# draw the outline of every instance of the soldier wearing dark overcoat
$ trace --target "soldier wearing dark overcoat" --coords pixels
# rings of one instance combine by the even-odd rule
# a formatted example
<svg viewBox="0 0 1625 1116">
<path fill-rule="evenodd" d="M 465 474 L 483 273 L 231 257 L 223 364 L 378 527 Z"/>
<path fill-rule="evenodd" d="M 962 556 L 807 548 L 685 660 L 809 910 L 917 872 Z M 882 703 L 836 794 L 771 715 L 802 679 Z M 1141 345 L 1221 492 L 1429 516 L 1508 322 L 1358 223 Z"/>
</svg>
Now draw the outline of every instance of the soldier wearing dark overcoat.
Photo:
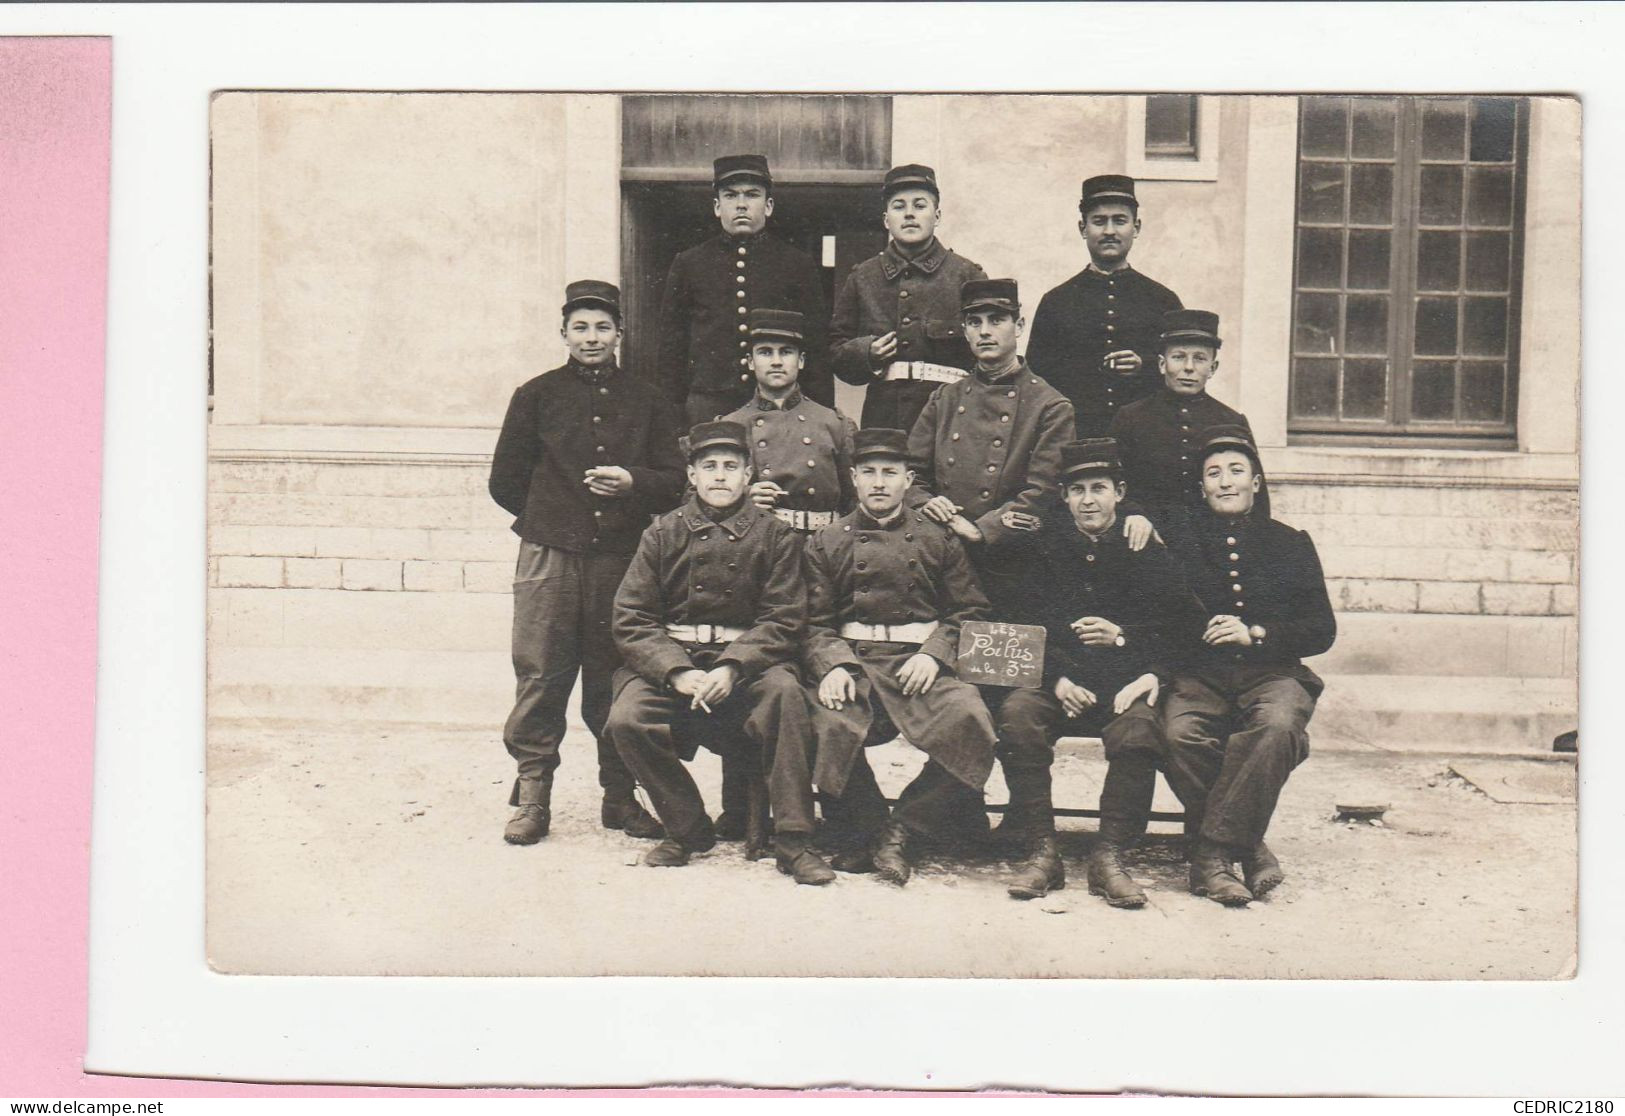
<svg viewBox="0 0 1625 1116">
<path fill-rule="evenodd" d="M 660 836 L 660 827 L 634 799 L 634 779 L 602 732 L 611 701 L 611 680 L 620 660 L 609 631 L 613 597 L 650 516 L 670 509 L 681 499 L 683 462 L 676 445 L 680 427 L 653 386 L 618 367 L 614 354 L 622 333 L 619 291 L 613 284 L 589 280 L 568 284 L 562 311 L 567 363 L 526 382 L 512 396 L 493 456 L 488 490 L 495 501 L 516 517 L 512 530 L 521 537 L 514 581 L 512 656 L 518 691 L 502 737 L 519 770 L 509 802 L 518 808 L 504 832 L 509 844 L 533 844 L 549 832 L 551 788 L 566 727 L 566 705 L 579 671 L 582 684 L 581 714 L 597 742 L 602 824 L 641 837 Z"/>
<path fill-rule="evenodd" d="M 1191 890 L 1227 905 L 1244 905 L 1280 883 L 1283 873 L 1263 840 L 1281 791 L 1293 769 L 1309 755 L 1307 725 L 1324 683 L 1301 659 L 1326 652 L 1335 640 L 1336 624 L 1317 551 L 1309 535 L 1261 514 L 1255 501 L 1264 479 L 1257 448 L 1244 428 L 1233 426 L 1208 430 L 1203 440 L 1200 477 L 1208 507 L 1173 544 L 1177 559 L 1208 620 L 1199 639 L 1189 640 L 1174 658 L 1174 676 L 1164 699 L 1165 773 L 1186 811 L 1186 832 L 1192 839 Z M 1244 870 L 1241 880 L 1232 871 L 1238 861 Z"/>
<path fill-rule="evenodd" d="M 1118 410 L 1152 393 L 1158 385 L 1157 361 L 1161 315 L 1182 305 L 1176 293 L 1131 267 L 1128 257 L 1142 226 L 1134 179 L 1120 175 L 1098 175 L 1082 183 L 1079 229 L 1091 257 L 1087 267 L 1044 295 L 1034 316 L 1026 356 L 1031 368 L 1073 403 L 1079 437 L 1104 436 Z"/>
<path fill-rule="evenodd" d="M 835 375 L 847 383 L 866 387 L 862 416 L 862 426 L 909 430 L 936 386 L 961 380 L 975 363 L 960 324 L 960 290 L 965 281 L 987 278 L 981 266 L 947 248 L 936 235 L 941 215 L 940 193 L 934 169 L 916 163 L 890 168 L 882 186 L 882 219 L 890 238 L 884 250 L 852 268 L 837 295 L 829 333 L 831 366 Z"/>
<path fill-rule="evenodd" d="M 746 430 L 733 421 L 699 424 L 689 433 L 689 478 L 695 492 L 682 507 L 659 517 L 645 530 L 614 602 L 614 637 L 627 665 L 619 673 L 606 731 L 625 762 L 648 791 L 668 837 L 644 857 L 650 867 L 679 867 L 714 845 L 713 826 L 695 782 L 684 765 L 702 743 L 719 752 L 741 746 L 777 754 L 768 781 L 777 820 L 776 850 L 779 867 L 802 883 L 828 883 L 834 874 L 809 846 L 814 821 L 809 810 L 800 810 L 812 743 L 808 704 L 795 665 L 806 637 L 807 603 L 800 535 L 747 499 L 750 471 Z"/>
<path fill-rule="evenodd" d="M 987 608 L 959 539 L 905 504 L 903 497 L 912 479 L 903 431 L 859 430 L 853 457 L 859 508 L 807 540 L 810 625 L 803 667 L 818 689 L 814 713 L 818 756 L 812 780 L 826 797 L 826 817 L 847 847 L 835 860 L 836 869 L 877 872 L 890 883 L 905 884 L 910 875 L 909 842 L 916 837 L 945 837 L 954 833 L 968 811 L 981 811 L 981 790 L 991 770 L 995 741 L 991 720 L 975 688 L 954 677 L 960 627 L 965 621 L 986 618 Z M 923 769 L 898 798 L 888 821 L 885 803 L 863 753 L 866 741 L 888 738 L 893 727 L 929 757 Z"/>
<path fill-rule="evenodd" d="M 708 421 L 737 409 L 751 398 L 754 384 L 749 365 L 748 311 L 757 307 L 792 309 L 805 315 L 810 360 L 801 385 L 805 394 L 824 405 L 833 405 L 833 381 L 825 365 L 827 312 L 820 267 L 812 257 L 764 230 L 774 207 L 771 176 L 766 158 L 760 155 L 730 155 L 714 160 L 714 210 L 721 226 L 719 234 L 679 254 L 672 263 L 663 289 L 658 366 L 667 394 L 685 409 L 689 424 Z"/>
</svg>

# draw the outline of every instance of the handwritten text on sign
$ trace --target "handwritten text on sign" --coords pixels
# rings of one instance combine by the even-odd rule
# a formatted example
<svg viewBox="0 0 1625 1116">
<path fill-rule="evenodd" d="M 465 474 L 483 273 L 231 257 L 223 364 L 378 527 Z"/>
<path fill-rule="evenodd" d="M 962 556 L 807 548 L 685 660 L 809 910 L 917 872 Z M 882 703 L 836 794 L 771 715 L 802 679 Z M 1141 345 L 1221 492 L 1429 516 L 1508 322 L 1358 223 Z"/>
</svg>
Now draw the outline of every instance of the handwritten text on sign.
<svg viewBox="0 0 1625 1116">
<path fill-rule="evenodd" d="M 1042 626 L 997 622 L 972 621 L 962 624 L 958 652 L 957 674 L 965 682 L 1013 687 L 1036 687 L 1041 686 L 1046 633 Z"/>
</svg>

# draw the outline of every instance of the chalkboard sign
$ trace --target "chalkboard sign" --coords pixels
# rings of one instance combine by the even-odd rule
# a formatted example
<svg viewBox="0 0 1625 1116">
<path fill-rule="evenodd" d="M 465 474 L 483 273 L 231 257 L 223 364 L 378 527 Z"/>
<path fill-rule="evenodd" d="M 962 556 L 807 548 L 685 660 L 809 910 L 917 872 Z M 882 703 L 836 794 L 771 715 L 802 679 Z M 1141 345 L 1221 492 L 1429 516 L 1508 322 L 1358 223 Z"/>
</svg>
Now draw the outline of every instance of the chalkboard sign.
<svg viewBox="0 0 1625 1116">
<path fill-rule="evenodd" d="M 997 622 L 969 621 L 962 624 L 958 651 L 957 674 L 960 679 L 973 684 L 994 685 L 1018 688 L 1037 688 L 1042 682 L 1046 632 L 1041 626 Z"/>
</svg>

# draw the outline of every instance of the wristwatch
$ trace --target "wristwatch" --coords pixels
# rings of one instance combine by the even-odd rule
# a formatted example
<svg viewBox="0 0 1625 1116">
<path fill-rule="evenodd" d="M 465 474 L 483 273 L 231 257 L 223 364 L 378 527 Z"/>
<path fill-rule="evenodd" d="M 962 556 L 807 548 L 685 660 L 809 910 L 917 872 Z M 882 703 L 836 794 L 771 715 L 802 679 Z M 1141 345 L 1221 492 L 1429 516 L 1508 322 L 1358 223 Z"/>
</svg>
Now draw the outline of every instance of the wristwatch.
<svg viewBox="0 0 1625 1116">
<path fill-rule="evenodd" d="M 1263 626 L 1254 624 L 1248 629 L 1249 635 L 1255 644 L 1262 644 L 1265 640 L 1267 636 L 1266 630 Z"/>
</svg>

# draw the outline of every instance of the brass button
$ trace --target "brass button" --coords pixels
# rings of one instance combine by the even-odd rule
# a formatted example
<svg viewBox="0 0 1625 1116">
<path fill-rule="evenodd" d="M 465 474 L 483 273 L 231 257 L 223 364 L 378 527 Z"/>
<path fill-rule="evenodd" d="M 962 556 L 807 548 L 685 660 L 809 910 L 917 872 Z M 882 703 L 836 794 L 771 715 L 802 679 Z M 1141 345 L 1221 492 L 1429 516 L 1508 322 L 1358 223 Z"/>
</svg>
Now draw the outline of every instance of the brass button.
<svg viewBox="0 0 1625 1116">
<path fill-rule="evenodd" d="M 1239 554 L 1235 552 L 1231 552 L 1229 555 L 1230 561 L 1239 561 Z"/>
<path fill-rule="evenodd" d="M 747 312 L 746 308 L 741 305 L 738 309 L 738 313 L 742 315 L 746 314 Z M 743 297 L 742 293 L 740 297 Z"/>
<path fill-rule="evenodd" d="M 812 441 L 811 437 L 804 436 L 802 440 L 804 444 L 810 445 Z"/>
<path fill-rule="evenodd" d="M 960 439 L 961 435 L 958 431 L 951 434 L 951 439 L 956 441 Z"/>
<path fill-rule="evenodd" d="M 807 462 L 807 467 L 811 468 L 816 467 L 816 461 L 810 458 Z"/>
<path fill-rule="evenodd" d="M 953 456 L 949 456 L 946 460 L 946 464 L 951 465 L 955 463 L 955 459 Z"/>
<path fill-rule="evenodd" d="M 995 448 L 1001 447 L 1003 443 L 1002 439 L 996 438 L 992 443 Z"/>
<path fill-rule="evenodd" d="M 990 473 L 995 473 L 997 470 L 997 465 L 991 463 L 986 466 L 986 471 Z"/>
<path fill-rule="evenodd" d="M 957 412 L 963 414 L 966 410 L 965 406 L 962 405 L 958 407 Z"/>
<path fill-rule="evenodd" d="M 1000 416 L 1000 422 L 1009 422 L 1011 417 L 1007 414 Z"/>
<path fill-rule="evenodd" d="M 1226 537 L 1226 543 L 1232 546 L 1236 545 L 1236 539 L 1233 537 Z"/>
<path fill-rule="evenodd" d="M 1095 561 L 1096 556 L 1092 553 L 1086 555 L 1086 561 L 1091 562 Z"/>
</svg>

